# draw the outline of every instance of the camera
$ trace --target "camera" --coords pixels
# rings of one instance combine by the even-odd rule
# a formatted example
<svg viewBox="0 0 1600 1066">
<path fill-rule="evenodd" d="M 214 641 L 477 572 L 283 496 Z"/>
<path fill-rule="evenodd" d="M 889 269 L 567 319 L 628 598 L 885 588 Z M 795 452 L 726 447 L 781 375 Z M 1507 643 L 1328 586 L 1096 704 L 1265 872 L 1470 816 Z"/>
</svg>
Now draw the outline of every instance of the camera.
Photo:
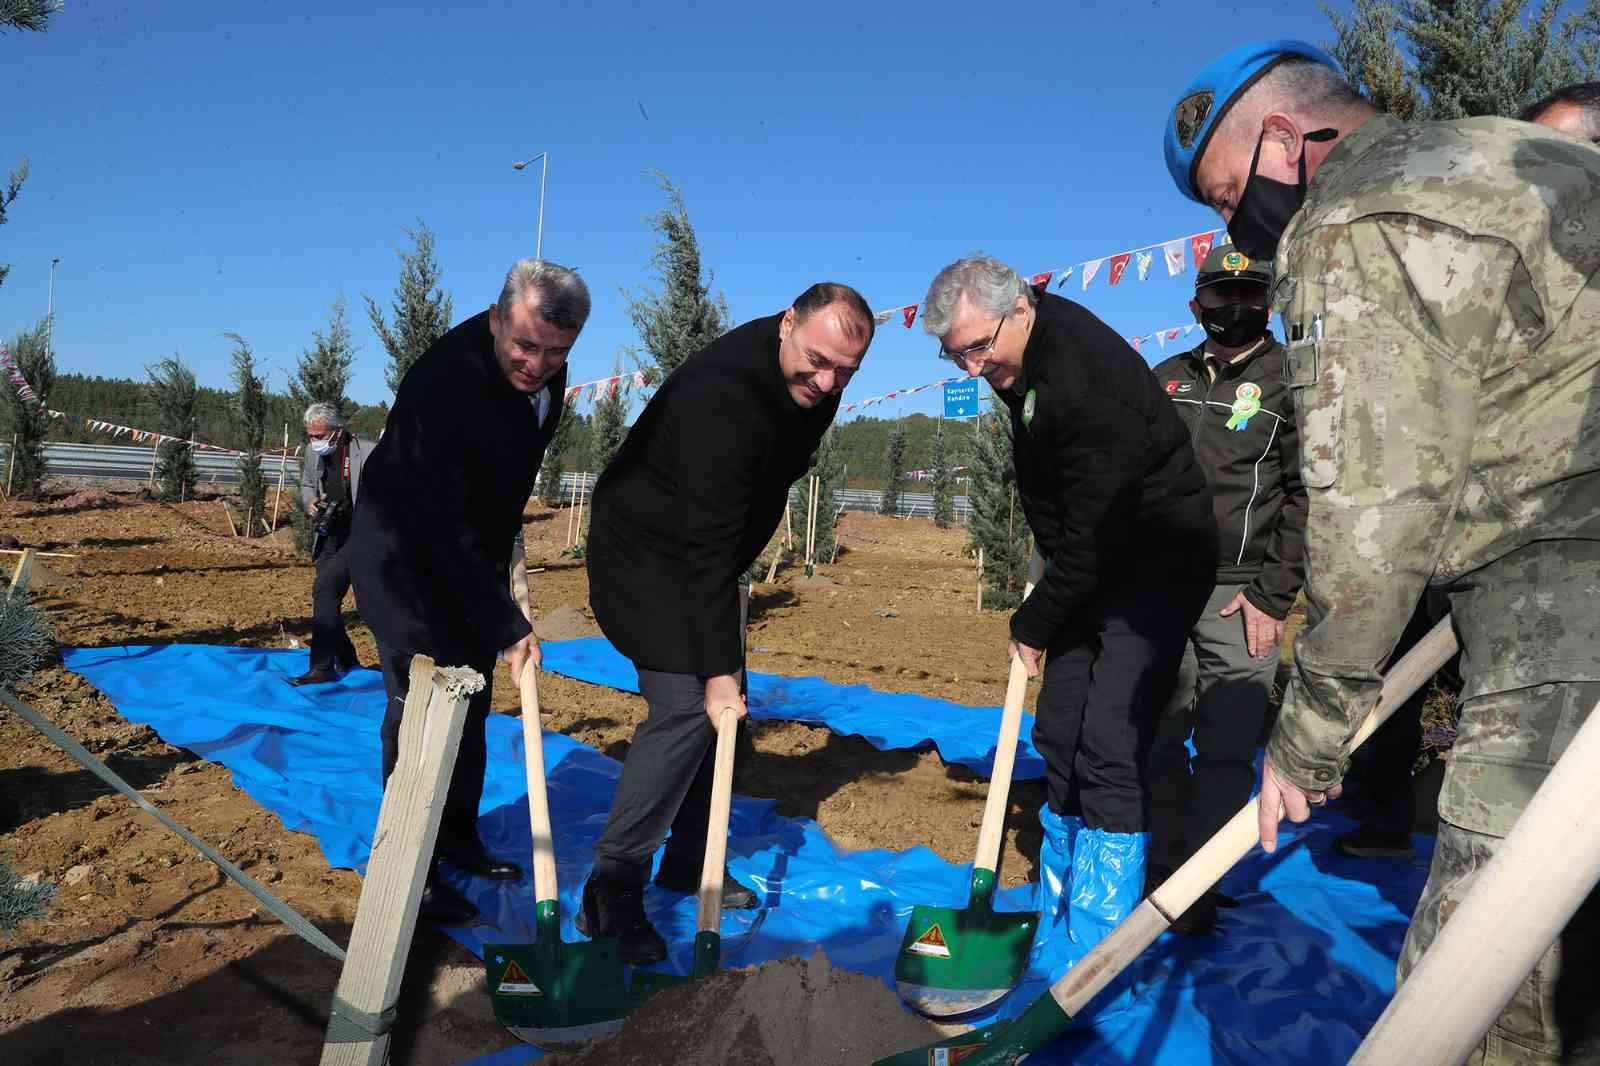
<svg viewBox="0 0 1600 1066">
<path fill-rule="evenodd" d="M 344 506 L 341 501 L 328 501 L 318 511 L 313 528 L 318 537 L 325 538 L 331 535 L 338 527 L 343 516 Z"/>
</svg>

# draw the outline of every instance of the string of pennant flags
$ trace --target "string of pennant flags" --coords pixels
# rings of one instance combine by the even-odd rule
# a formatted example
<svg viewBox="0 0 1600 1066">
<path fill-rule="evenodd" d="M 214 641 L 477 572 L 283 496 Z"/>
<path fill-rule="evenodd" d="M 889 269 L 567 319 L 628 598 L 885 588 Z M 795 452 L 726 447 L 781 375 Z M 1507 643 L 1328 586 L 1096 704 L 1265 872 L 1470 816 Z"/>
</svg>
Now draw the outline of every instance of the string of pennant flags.
<svg viewBox="0 0 1600 1066">
<path fill-rule="evenodd" d="M 137 443 L 162 443 L 173 442 L 188 445 L 197 449 L 238 456 L 246 455 L 242 451 L 200 441 L 181 438 L 97 419 L 74 415 L 47 408 L 29 384 L 4 344 L 0 342 L 0 369 L 22 400 L 49 419 L 63 422 L 67 426 L 110 435 L 113 439 L 125 437 Z M 261 452 L 264 457 L 281 455 L 298 456 L 302 449 L 297 446 L 291 449 L 277 449 Z"/>
<path fill-rule="evenodd" d="M 1049 288 L 1053 280 L 1058 292 L 1075 276 L 1079 279 L 1082 291 L 1087 291 L 1105 266 L 1109 286 L 1114 287 L 1122 281 L 1131 264 L 1140 283 L 1148 279 L 1159 251 L 1168 277 L 1186 273 L 1191 259 L 1197 271 L 1224 229 L 1213 229 L 1148 245 L 1052 270 L 1040 271 L 1029 276 L 1030 285 L 1042 291 Z M 920 311 L 920 304 L 913 303 L 879 311 L 874 314 L 876 324 L 883 325 L 899 317 L 905 329 L 911 329 Z"/>
</svg>

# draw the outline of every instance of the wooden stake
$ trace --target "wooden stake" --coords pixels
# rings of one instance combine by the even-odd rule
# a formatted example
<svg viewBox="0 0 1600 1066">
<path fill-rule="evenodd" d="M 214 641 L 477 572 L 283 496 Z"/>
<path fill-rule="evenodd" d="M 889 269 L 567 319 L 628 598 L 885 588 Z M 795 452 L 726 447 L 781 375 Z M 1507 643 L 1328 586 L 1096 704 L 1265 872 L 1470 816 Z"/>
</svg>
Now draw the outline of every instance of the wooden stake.
<svg viewBox="0 0 1600 1066">
<path fill-rule="evenodd" d="M 982 609 L 983 589 L 984 553 L 984 548 L 980 545 L 978 549 L 977 560 L 977 608 L 981 614 Z"/>
<path fill-rule="evenodd" d="M 388 1057 L 389 1030 L 416 924 L 422 891 L 428 873 L 471 692 L 480 690 L 486 681 L 473 671 L 457 668 L 437 669 L 429 657 L 417 655 L 410 664 L 410 685 L 400 726 L 399 759 L 386 787 L 344 965 L 336 990 L 321 1059 L 322 1066 L 382 1066 Z"/>
<path fill-rule="evenodd" d="M 17 445 L 18 435 L 14 432 L 9 452 L 8 470 L 5 488 L 5 496 L 9 500 L 12 486 L 12 480 L 15 464 L 15 454 Z"/>
<path fill-rule="evenodd" d="M 587 479 L 585 474 L 580 474 L 578 501 L 576 521 L 575 542 L 583 540 L 583 510 L 587 487 Z"/>
<path fill-rule="evenodd" d="M 793 546 L 793 533 L 790 502 L 786 501 L 784 513 L 785 534 L 784 535 L 784 550 L 792 550 Z M 770 576 L 768 580 L 770 582 Z"/>
<path fill-rule="evenodd" d="M 79 554 L 63 553 L 42 552 L 31 549 L 0 549 L 0 554 L 12 554 L 19 555 L 31 553 L 36 558 L 78 558 Z"/>
<path fill-rule="evenodd" d="M 1600 768 L 1600 707 L 1592 711 L 1532 799 L 1351 1059 L 1352 1066 L 1400 1062 L 1431 1066 L 1451 1066 L 1464 1061 L 1600 879 L 1600 825 L 1589 815 L 1591 784 Z"/>
<path fill-rule="evenodd" d="M 230 530 L 231 535 L 235 537 L 239 536 L 237 527 L 233 521 L 230 508 L 225 500 L 218 501 L 224 508 Z"/>
<path fill-rule="evenodd" d="M 839 541 L 837 533 L 837 526 L 844 509 L 842 503 L 838 510 L 832 513 L 832 527 L 834 534 L 834 541 L 830 557 L 830 566 L 836 561 L 839 546 Z"/>
<path fill-rule="evenodd" d="M 573 474 L 573 495 L 566 497 L 566 547 L 573 547 L 573 512 L 578 510 L 578 475 Z"/>
<path fill-rule="evenodd" d="M 31 575 L 33 561 L 35 554 L 32 549 L 23 549 L 9 586 L 9 592 L 14 595 L 26 592 Z"/>
<path fill-rule="evenodd" d="M 153 493 L 155 488 L 155 476 L 157 461 L 159 454 L 159 441 L 153 448 L 152 460 L 150 467 L 148 486 L 149 490 Z"/>
<path fill-rule="evenodd" d="M 280 456 L 280 473 L 277 487 L 274 497 L 274 505 L 272 518 L 268 533 L 275 532 L 278 513 L 284 486 L 288 448 L 288 424 L 285 422 L 283 434 L 283 450 Z"/>
</svg>

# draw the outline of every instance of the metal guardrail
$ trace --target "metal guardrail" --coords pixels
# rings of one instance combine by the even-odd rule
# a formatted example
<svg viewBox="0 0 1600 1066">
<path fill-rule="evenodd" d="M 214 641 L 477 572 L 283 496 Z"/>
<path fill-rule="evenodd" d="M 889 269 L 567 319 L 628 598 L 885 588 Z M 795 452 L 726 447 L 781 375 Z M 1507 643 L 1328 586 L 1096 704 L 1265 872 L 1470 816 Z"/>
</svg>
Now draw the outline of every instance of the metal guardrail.
<svg viewBox="0 0 1600 1066">
<path fill-rule="evenodd" d="M 51 443 L 45 446 L 46 465 L 50 476 L 142 482 L 148 481 L 155 449 L 147 446 Z M 201 485 L 237 485 L 239 478 L 239 456 L 197 450 L 193 454 Z M 834 509 L 879 514 L 883 494 L 875 490 L 844 489 L 834 492 Z M 932 517 L 933 501 L 932 492 L 900 492 L 896 517 Z M 281 465 L 286 486 L 299 486 L 300 458 L 263 457 L 263 473 L 275 486 Z M 584 494 L 591 493 L 598 478 L 595 473 L 565 473 L 562 477 L 562 495 L 573 499 L 578 493 L 581 479 Z M 961 522 L 969 521 L 972 513 L 967 495 L 953 496 L 954 517 Z M 9 457 L 10 442 L 0 441 L 0 480 Z"/>
</svg>

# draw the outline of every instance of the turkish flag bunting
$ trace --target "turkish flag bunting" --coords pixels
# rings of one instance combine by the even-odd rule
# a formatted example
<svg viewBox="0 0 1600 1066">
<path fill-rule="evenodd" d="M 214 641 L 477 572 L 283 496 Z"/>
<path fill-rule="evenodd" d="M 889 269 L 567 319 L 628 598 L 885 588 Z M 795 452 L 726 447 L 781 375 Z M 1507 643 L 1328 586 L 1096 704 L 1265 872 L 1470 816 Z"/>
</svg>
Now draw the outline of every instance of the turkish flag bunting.
<svg viewBox="0 0 1600 1066">
<path fill-rule="evenodd" d="M 1206 256 L 1211 252 L 1214 236 L 1214 231 L 1194 236 L 1190 240 L 1192 256 L 1196 270 L 1200 269 Z"/>
<path fill-rule="evenodd" d="M 1108 285 L 1114 286 L 1119 283 L 1131 259 L 1131 253 L 1122 253 L 1111 257 L 1109 269 Z"/>
<path fill-rule="evenodd" d="M 1030 281 L 1031 286 L 1037 289 L 1043 290 L 1048 286 L 1050 281 L 1053 276 L 1054 271 L 1046 271 L 1034 275 Z"/>
<path fill-rule="evenodd" d="M 914 322 L 919 305 L 913 304 L 902 308 L 904 328 L 910 329 Z"/>
</svg>

